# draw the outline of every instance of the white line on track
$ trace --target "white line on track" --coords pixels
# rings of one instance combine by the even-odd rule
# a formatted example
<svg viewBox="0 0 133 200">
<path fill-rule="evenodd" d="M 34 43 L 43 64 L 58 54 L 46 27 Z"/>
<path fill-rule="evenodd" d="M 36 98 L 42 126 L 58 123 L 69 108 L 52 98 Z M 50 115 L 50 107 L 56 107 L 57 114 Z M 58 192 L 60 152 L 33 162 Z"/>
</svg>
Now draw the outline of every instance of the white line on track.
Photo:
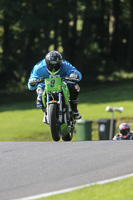
<svg viewBox="0 0 133 200">
<path fill-rule="evenodd" d="M 130 174 L 129 174 L 113 178 L 104 180 L 103 181 L 99 181 L 94 183 L 87 184 L 75 187 L 70 188 L 57 191 L 55 191 L 47 193 L 37 195 L 33 196 L 26 197 L 17 199 L 13 199 L 16 200 L 33 200 L 41 198 L 50 196 L 69 192 L 79 189 L 80 189 L 91 186 L 91 185 L 95 185 L 96 184 L 101 185 L 106 184 L 111 182 L 120 180 L 133 176 L 133 173 L 132 173 Z"/>
</svg>

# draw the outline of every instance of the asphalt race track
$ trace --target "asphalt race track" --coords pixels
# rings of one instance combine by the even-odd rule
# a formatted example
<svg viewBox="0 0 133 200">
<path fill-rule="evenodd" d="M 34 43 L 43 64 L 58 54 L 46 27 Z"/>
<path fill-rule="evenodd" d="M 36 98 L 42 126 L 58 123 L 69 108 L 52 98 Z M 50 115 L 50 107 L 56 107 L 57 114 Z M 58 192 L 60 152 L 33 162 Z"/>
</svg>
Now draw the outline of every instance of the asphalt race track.
<svg viewBox="0 0 133 200">
<path fill-rule="evenodd" d="M 133 153 L 133 141 L 87 141 L 83 142 L 0 142 L 0 200 L 10 200 L 25 197 L 36 195 L 53 191 L 59 190 L 90 183 L 119 176 L 128 174 L 133 173 L 133 161 L 132 157 Z"/>
</svg>

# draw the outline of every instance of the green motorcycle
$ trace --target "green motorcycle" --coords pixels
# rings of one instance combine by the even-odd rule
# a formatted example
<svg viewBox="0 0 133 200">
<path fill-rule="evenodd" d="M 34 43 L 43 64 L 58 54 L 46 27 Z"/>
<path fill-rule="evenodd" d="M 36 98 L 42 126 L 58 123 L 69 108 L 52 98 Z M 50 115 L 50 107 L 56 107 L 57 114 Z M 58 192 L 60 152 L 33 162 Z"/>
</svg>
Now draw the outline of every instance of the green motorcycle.
<svg viewBox="0 0 133 200">
<path fill-rule="evenodd" d="M 73 137 L 73 132 L 75 125 L 76 122 L 73 117 L 73 113 L 71 108 L 70 99 L 70 95 L 69 90 L 67 84 L 68 81 L 71 82 L 75 80 L 69 77 L 62 78 L 58 75 L 52 76 L 52 74 L 49 78 L 43 79 L 42 78 L 37 82 L 39 83 L 43 81 L 41 80 L 45 81 L 45 89 L 42 96 L 42 100 L 44 108 L 45 116 L 44 114 L 45 118 L 44 123 L 48 124 L 50 127 L 51 132 L 53 140 L 55 141 L 59 141 L 61 138 L 61 136 L 64 141 L 71 141 Z"/>
</svg>

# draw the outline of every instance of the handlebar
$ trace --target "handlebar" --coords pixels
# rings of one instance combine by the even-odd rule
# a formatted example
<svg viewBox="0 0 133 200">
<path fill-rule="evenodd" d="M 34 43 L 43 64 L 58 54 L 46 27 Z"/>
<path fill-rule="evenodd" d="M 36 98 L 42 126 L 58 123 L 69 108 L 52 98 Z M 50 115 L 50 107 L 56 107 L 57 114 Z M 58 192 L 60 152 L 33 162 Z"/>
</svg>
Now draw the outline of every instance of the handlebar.
<svg viewBox="0 0 133 200">
<path fill-rule="evenodd" d="M 77 81 L 79 79 L 75 79 L 71 77 L 63 77 L 62 80 L 65 79 L 63 80 L 72 81 Z"/>
<path fill-rule="evenodd" d="M 61 77 L 62 80 L 72 81 L 76 81 L 78 80 L 71 77 Z M 37 85 L 38 84 L 44 82 L 45 77 L 44 79 L 44 77 L 40 77 L 40 78 L 36 80 Z"/>
<path fill-rule="evenodd" d="M 40 78 L 36 80 L 37 85 L 38 84 L 44 82 L 45 77 L 44 79 L 44 77 L 40 77 Z"/>
</svg>

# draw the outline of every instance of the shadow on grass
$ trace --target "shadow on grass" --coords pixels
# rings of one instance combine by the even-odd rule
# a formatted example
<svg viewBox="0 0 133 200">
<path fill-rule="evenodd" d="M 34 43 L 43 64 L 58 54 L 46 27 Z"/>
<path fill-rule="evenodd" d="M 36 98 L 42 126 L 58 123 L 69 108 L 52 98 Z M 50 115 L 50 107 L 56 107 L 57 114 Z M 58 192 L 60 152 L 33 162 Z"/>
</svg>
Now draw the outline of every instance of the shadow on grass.
<svg viewBox="0 0 133 200">
<path fill-rule="evenodd" d="M 132 101 L 133 99 L 133 94 L 132 90 L 133 86 L 133 80 L 131 80 L 126 81 L 107 83 L 104 83 L 100 85 L 88 87 L 85 88 L 81 87 L 81 91 L 79 97 L 79 105 L 80 103 L 93 104 L 99 104 L 103 103 L 116 102 L 130 100 Z M 27 91 L 22 93 L 14 94 L 5 94 L 0 93 L 0 112 L 7 111 L 19 110 L 23 110 L 36 109 L 36 94 L 35 90 L 33 91 Z"/>
<path fill-rule="evenodd" d="M 133 80 L 125 80 L 127 81 L 113 82 L 109 84 L 106 83 L 104 84 L 89 88 L 83 89 L 83 93 L 82 90 L 79 99 L 80 100 L 79 103 L 93 104 L 97 104 L 113 102 L 126 101 L 133 101 L 133 91 L 132 93 L 133 85 Z"/>
<path fill-rule="evenodd" d="M 35 109 L 36 107 L 36 92 L 34 91 L 26 91 L 22 93 L 9 94 L 1 93 L 0 94 L 0 112 L 7 111 L 20 110 Z"/>
</svg>

